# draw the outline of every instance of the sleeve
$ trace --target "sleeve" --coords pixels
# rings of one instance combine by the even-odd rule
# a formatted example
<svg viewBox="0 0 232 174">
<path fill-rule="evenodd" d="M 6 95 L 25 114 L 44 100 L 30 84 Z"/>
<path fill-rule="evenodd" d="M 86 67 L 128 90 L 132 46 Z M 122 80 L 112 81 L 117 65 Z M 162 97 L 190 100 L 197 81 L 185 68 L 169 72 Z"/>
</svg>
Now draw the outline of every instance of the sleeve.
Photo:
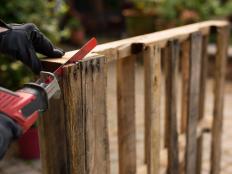
<svg viewBox="0 0 232 174">
<path fill-rule="evenodd" d="M 4 156 L 7 150 L 10 145 L 10 144 L 13 140 L 17 138 L 22 134 L 22 130 L 14 121 L 0 113 L 0 158 L 1 160 Z"/>
</svg>

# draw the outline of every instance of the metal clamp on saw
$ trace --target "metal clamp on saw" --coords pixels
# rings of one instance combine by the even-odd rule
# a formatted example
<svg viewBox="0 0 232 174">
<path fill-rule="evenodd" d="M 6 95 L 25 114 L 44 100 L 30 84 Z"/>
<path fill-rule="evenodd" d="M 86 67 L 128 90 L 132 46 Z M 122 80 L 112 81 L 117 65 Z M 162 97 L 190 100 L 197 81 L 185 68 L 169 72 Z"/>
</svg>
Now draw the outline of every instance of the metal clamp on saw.
<svg viewBox="0 0 232 174">
<path fill-rule="evenodd" d="M 35 83 L 31 83 L 25 84 L 23 88 L 15 92 L 1 88 L 0 89 L 0 111 L 12 119 L 19 123 L 19 124 L 23 129 L 24 132 L 33 125 L 33 123 L 37 120 L 38 116 L 48 108 L 48 101 L 52 96 L 56 96 L 59 97 L 60 92 L 60 88 L 57 80 L 54 74 L 49 72 L 46 72 L 42 71 L 41 74 L 41 78 Z"/>
</svg>

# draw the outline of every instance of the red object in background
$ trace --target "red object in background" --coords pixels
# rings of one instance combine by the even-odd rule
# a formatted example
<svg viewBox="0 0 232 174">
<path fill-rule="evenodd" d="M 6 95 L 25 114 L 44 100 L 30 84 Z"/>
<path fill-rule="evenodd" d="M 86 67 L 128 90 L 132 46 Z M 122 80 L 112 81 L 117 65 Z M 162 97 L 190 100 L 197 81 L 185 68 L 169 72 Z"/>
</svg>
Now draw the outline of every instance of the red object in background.
<svg viewBox="0 0 232 174">
<path fill-rule="evenodd" d="M 20 158 L 28 160 L 37 159 L 41 158 L 40 157 L 39 141 L 38 132 L 38 128 L 30 128 L 19 140 L 18 142 L 19 146 L 19 154 Z"/>
</svg>

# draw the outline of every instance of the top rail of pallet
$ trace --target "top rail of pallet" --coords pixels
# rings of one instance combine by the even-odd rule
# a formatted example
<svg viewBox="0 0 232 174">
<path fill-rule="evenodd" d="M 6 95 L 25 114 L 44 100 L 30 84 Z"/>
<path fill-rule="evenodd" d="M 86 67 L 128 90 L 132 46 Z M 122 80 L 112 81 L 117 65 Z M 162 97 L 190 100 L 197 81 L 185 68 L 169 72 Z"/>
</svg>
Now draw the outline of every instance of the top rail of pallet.
<svg viewBox="0 0 232 174">
<path fill-rule="evenodd" d="M 151 45 L 160 45 L 160 47 L 164 47 L 169 40 L 177 40 L 181 41 L 187 39 L 190 34 L 196 32 L 201 32 L 204 36 L 204 34 L 208 34 L 211 28 L 214 27 L 224 27 L 229 25 L 230 24 L 226 21 L 222 20 L 213 20 L 209 21 L 201 22 L 197 23 L 183 26 L 175 28 L 152 33 L 138 36 L 120 40 L 98 45 L 92 52 L 92 53 L 87 56 L 87 59 L 91 58 L 92 60 L 95 56 L 94 52 L 95 53 L 105 55 L 107 58 L 108 62 L 121 58 L 123 58 L 129 56 L 134 53 L 136 54 L 137 53 L 143 50 L 146 46 Z M 62 59 L 47 59 L 43 61 L 48 62 L 61 64 L 64 63 L 66 59 L 70 58 L 73 54 L 75 54 L 77 50 L 67 52 Z"/>
</svg>

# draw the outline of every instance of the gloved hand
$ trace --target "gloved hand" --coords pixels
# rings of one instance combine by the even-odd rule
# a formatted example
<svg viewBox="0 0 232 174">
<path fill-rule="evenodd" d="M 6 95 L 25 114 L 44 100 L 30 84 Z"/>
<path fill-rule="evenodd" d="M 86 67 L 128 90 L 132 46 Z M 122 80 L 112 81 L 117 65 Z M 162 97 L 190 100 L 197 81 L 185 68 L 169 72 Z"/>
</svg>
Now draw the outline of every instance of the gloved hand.
<svg viewBox="0 0 232 174">
<path fill-rule="evenodd" d="M 4 25 L 4 27 L 8 28 L 8 30 L 3 32 L 0 32 L 0 52 L 11 56 L 16 59 L 20 60 L 25 64 L 31 68 L 34 73 L 38 74 L 42 70 L 42 66 L 40 61 L 39 60 L 36 55 L 36 52 L 40 53 L 51 58 L 57 58 L 61 57 L 65 54 L 64 53 L 61 49 L 55 48 L 49 40 L 49 39 L 44 36 L 35 25 L 31 23 L 23 24 L 6 24 L 1 21 L 0 22 L 1 26 Z"/>
<path fill-rule="evenodd" d="M 22 130 L 20 126 L 13 121 L 13 120 L 6 116 L 4 116 L 1 112 L 0 114 L 0 159 L 2 159 L 10 144 L 13 140 L 17 138 L 22 134 Z"/>
</svg>

